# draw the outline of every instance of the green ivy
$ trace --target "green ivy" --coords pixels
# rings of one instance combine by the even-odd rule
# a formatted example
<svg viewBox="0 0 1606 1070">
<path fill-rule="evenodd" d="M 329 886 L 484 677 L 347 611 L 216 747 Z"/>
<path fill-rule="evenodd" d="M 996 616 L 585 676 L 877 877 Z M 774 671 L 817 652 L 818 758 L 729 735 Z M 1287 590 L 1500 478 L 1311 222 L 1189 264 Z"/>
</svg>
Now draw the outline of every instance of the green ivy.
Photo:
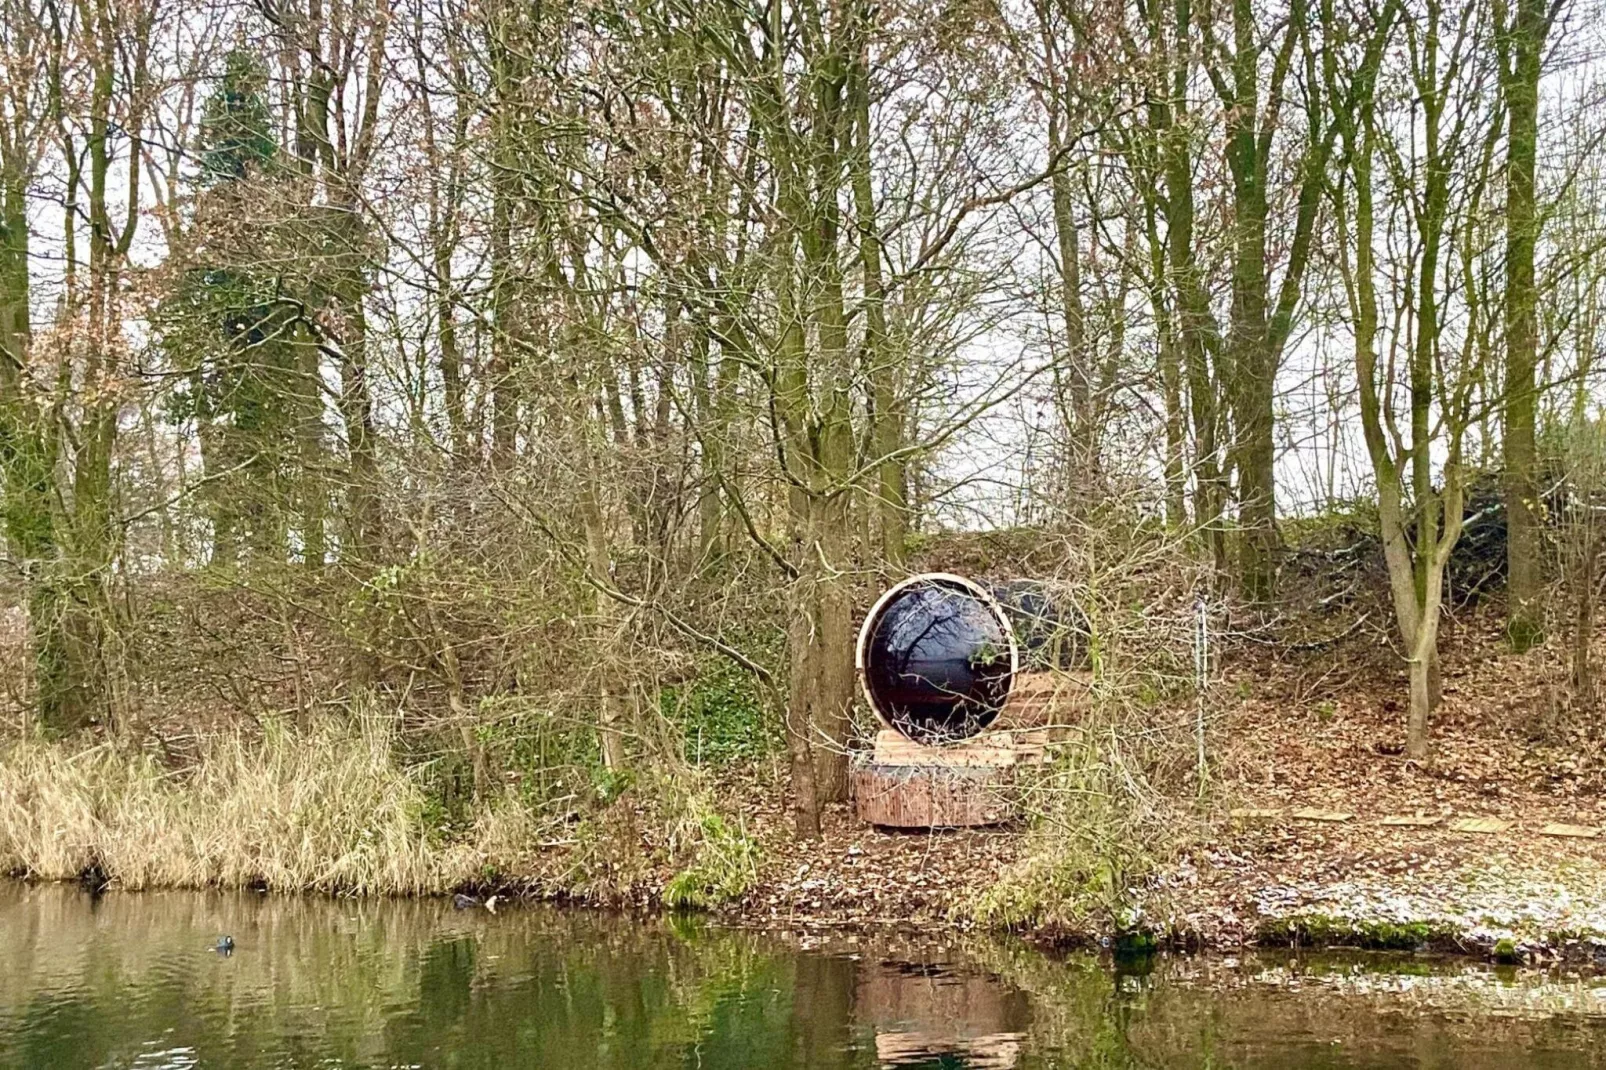
<svg viewBox="0 0 1606 1070">
<path fill-rule="evenodd" d="M 759 683 L 749 673 L 725 659 L 705 661 L 701 672 L 690 681 L 662 689 L 659 704 L 663 715 L 680 730 L 686 759 L 694 764 L 720 766 L 762 758 L 779 750 L 783 742 L 779 721 L 768 709 Z"/>
</svg>

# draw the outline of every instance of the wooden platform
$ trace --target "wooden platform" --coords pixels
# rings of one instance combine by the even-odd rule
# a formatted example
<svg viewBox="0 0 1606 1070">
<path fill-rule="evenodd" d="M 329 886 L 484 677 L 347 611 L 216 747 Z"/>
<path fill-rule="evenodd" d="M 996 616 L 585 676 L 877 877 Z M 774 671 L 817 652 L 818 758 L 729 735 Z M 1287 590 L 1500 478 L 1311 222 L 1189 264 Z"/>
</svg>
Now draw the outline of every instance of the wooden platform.
<svg viewBox="0 0 1606 1070">
<path fill-rule="evenodd" d="M 960 768 L 994 766 L 1007 767 L 1022 763 L 1045 760 L 1053 734 L 1051 728 L 987 731 L 970 740 L 938 747 L 918 743 L 891 729 L 881 729 L 874 742 L 872 759 L 875 763 L 892 766 L 918 766 Z"/>
<path fill-rule="evenodd" d="M 998 718 L 991 727 L 993 731 L 1077 724 L 1090 702 L 1092 673 L 1022 672 L 1016 676 L 1008 699 Z"/>
<path fill-rule="evenodd" d="M 891 729 L 881 729 L 870 752 L 856 757 L 849 773 L 855 808 L 860 820 L 883 827 L 921 829 L 982 826 L 1002 823 L 1016 816 L 1013 788 L 1017 766 L 1046 760 L 1052 743 L 1077 721 L 1088 700 L 1090 678 L 1083 674 L 1024 673 L 1017 677 L 1008 702 L 990 729 L 971 739 L 939 747 L 922 745 Z"/>
<path fill-rule="evenodd" d="M 861 820 L 878 826 L 900 828 L 936 828 L 985 826 L 1008 821 L 1016 814 L 1012 789 L 1017 766 L 1046 760 L 1051 729 L 1023 729 L 1003 732 L 990 732 L 964 742 L 942 747 L 924 746 L 892 730 L 881 730 L 870 753 L 855 759 L 851 771 L 851 785 L 856 811 Z"/>
</svg>

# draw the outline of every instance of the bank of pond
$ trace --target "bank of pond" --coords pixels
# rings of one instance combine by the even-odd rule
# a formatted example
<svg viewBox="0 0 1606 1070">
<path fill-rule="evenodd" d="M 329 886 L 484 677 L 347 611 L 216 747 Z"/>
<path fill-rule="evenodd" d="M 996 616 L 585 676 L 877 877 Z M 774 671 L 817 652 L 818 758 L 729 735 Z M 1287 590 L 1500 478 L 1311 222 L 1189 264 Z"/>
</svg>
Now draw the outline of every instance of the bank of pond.
<svg viewBox="0 0 1606 1070">
<path fill-rule="evenodd" d="M 1051 955 L 1011 940 L 889 930 L 861 934 L 736 930 L 676 916 L 641 918 L 543 906 L 505 905 L 495 912 L 448 900 L 335 899 L 214 892 L 86 893 L 69 885 L 0 884 L 0 1065 L 7 1067 L 486 1067 L 637 1068 L 1138 1067 L 1606 1067 L 1606 977 L 1411 955 L 1259 953 L 1243 957 Z"/>
</svg>

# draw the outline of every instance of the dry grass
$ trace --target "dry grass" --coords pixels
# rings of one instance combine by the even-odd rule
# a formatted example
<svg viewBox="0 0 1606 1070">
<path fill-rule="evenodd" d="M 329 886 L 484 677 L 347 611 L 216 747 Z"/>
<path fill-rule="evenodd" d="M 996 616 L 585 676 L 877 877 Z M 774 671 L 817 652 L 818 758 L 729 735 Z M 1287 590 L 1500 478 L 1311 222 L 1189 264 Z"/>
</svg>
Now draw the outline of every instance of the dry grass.
<svg viewBox="0 0 1606 1070">
<path fill-rule="evenodd" d="M 1175 535 L 1155 530 L 1088 530 L 1067 535 L 1058 551 L 1064 563 L 1046 581 L 1057 597 L 1086 614 L 1088 696 L 1049 766 L 1023 770 L 1016 785 L 1028 826 L 1021 859 L 958 908 L 960 913 L 987 924 L 1073 937 L 1151 929 L 1156 922 L 1156 880 L 1194 835 L 1200 811 L 1209 806 L 1217 744 L 1213 695 L 1200 692 L 1195 643 L 1203 612 L 1208 634 L 1221 631 L 1228 607 L 1210 597 L 1209 572 Z"/>
<path fill-rule="evenodd" d="M 92 745 L 22 740 L 0 747 L 0 872 L 43 881 L 93 877 L 127 889 L 223 887 L 356 895 L 426 895 L 468 887 L 497 887 L 611 903 L 654 899 L 666 893 L 679 905 L 711 906 L 741 894 L 755 873 L 756 854 L 741 825 L 717 813 L 710 793 L 690 770 L 675 778 L 649 777 L 628 796 L 578 822 L 531 808 L 511 790 L 475 805 L 470 823 L 450 836 L 431 822 L 432 805 L 419 771 L 397 762 L 391 721 L 375 716 L 301 732 L 274 729 L 257 738 L 234 733 L 200 738 L 198 760 L 175 772 L 149 753 Z"/>
<path fill-rule="evenodd" d="M 125 888 L 226 886 L 340 893 L 427 894 L 473 880 L 483 859 L 475 849 L 436 847 L 426 817 L 426 795 L 414 775 L 395 762 L 388 731 L 380 718 L 361 718 L 355 731 L 327 727 L 302 733 L 272 731 L 253 741 L 235 733 L 206 739 L 200 761 L 184 772 L 171 772 L 151 755 L 122 753 L 108 743 L 85 748 L 28 741 L 16 742 L 0 752 L 0 869 L 37 879 L 69 879 L 94 871 Z M 477 831 L 487 841 L 505 840 L 506 834 L 489 815 Z"/>
</svg>

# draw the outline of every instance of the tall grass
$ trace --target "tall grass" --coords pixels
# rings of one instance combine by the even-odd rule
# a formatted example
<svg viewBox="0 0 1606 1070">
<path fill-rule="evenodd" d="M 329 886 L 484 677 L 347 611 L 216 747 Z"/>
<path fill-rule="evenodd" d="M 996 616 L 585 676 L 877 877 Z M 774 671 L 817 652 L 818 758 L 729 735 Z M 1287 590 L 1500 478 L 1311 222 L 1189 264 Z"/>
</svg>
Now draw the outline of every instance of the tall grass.
<svg viewBox="0 0 1606 1070">
<path fill-rule="evenodd" d="M 1115 933 L 1152 928 L 1158 920 L 1147 913 L 1157 905 L 1150 880 L 1180 851 L 1191 825 L 1187 811 L 1152 784 L 1152 759 L 1129 752 L 1115 733 L 1086 725 L 1064 746 L 1052 766 L 1023 775 L 1022 804 L 1033 824 L 1025 857 L 966 905 L 983 925 L 1064 934 Z"/>
<path fill-rule="evenodd" d="M 235 733 L 206 739 L 199 760 L 182 771 L 170 771 L 151 754 L 121 752 L 108 743 L 77 750 L 70 745 L 18 740 L 0 751 L 0 870 L 39 879 L 69 879 L 93 872 L 126 888 L 226 886 L 321 892 L 422 894 L 441 891 L 473 879 L 479 860 L 472 851 L 438 849 L 426 820 L 426 796 L 415 774 L 395 761 L 389 732 L 379 718 L 360 718 L 356 730 L 328 726 L 299 733 L 273 730 L 254 740 Z"/>
<path fill-rule="evenodd" d="M 741 895 L 756 875 L 756 849 L 741 827 L 721 817 L 694 769 L 677 777 L 645 776 L 629 795 L 585 814 L 534 808 L 511 788 L 474 803 L 468 822 L 443 825 L 440 801 L 430 796 L 428 769 L 399 762 L 392 722 L 371 715 L 301 731 L 273 728 L 255 737 L 234 733 L 202 737 L 197 758 L 175 771 L 151 753 L 120 750 L 112 745 L 22 740 L 0 745 L 0 873 L 47 881 L 92 877 L 127 889 L 220 887 L 350 894 L 424 895 L 468 887 L 512 888 L 603 902 L 633 902 L 658 896 L 676 906 L 710 907 Z"/>
</svg>

